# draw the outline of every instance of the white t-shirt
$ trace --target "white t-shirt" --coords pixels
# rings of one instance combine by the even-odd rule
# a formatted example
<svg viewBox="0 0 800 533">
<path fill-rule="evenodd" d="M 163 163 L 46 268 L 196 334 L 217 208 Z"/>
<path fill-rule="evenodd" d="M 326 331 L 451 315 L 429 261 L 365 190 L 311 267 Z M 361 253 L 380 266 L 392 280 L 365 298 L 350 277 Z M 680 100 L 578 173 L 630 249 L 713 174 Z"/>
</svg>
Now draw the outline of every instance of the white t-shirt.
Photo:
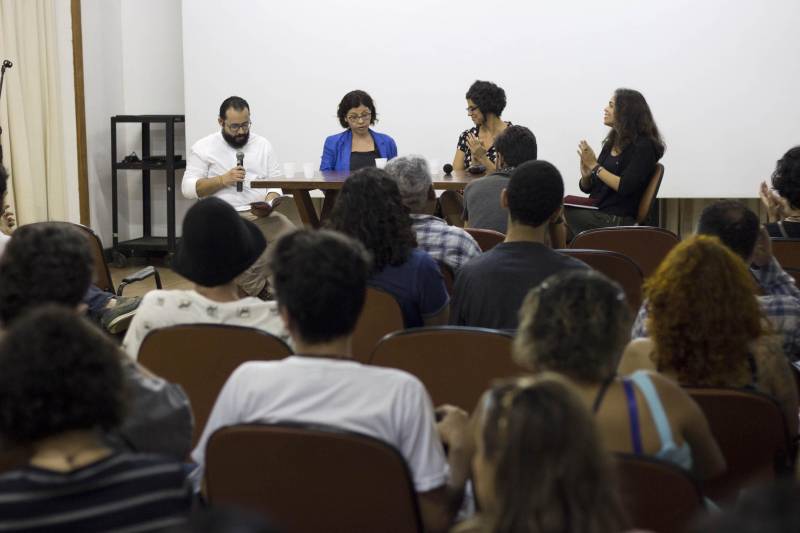
<svg viewBox="0 0 800 533">
<path fill-rule="evenodd" d="M 174 325 L 198 323 L 213 324 L 224 324 L 256 328 L 277 336 L 288 343 L 289 337 L 281 319 L 275 301 L 265 301 L 252 297 L 248 297 L 232 302 L 217 302 L 209 299 L 192 290 L 152 290 L 145 295 L 132 320 L 123 341 L 123 348 L 133 359 L 137 359 L 140 345 L 149 331 Z"/>
<path fill-rule="evenodd" d="M 243 364 L 229 377 L 218 398 L 202 435 L 191 457 L 200 466 L 193 476 L 198 483 L 202 478 L 206 445 L 211 434 L 219 428 L 236 424 L 292 422 L 327 425 L 372 436 L 393 445 L 406 460 L 417 492 L 425 492 L 442 486 L 447 482 L 449 467 L 436 429 L 432 403 L 424 387 L 417 378 L 400 370 L 364 365 L 351 360 L 293 356 L 279 361 L 256 361 Z"/>
<path fill-rule="evenodd" d="M 223 188 L 212 195 L 222 199 L 235 207 L 246 206 L 252 202 L 264 201 L 266 194 L 272 191 L 280 193 L 281 189 L 252 189 L 249 181 L 266 179 L 281 176 L 281 171 L 272 147 L 267 139 L 251 132 L 247 144 L 240 148 L 235 148 L 227 143 L 219 131 L 197 141 L 191 148 L 181 186 L 182 194 L 188 199 L 198 199 L 196 187 L 197 181 L 202 178 L 220 176 L 236 166 L 236 154 L 240 149 L 244 154 L 245 179 L 242 192 L 237 192 L 235 186 Z"/>
<path fill-rule="evenodd" d="M 7 244 L 11 238 L 10 236 L 5 234 L 5 233 L 0 232 L 0 255 L 1 257 L 4 252 L 5 248 Z"/>
</svg>

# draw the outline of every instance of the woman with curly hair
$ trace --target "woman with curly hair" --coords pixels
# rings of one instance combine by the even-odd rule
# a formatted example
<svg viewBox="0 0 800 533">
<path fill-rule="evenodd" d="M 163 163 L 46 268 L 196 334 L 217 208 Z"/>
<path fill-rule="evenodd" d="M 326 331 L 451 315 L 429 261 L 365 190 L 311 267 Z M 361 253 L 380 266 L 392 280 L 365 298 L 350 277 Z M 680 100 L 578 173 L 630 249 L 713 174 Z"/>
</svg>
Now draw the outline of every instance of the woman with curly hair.
<svg viewBox="0 0 800 533">
<path fill-rule="evenodd" d="M 587 407 L 592 409 L 598 429 L 607 447 L 612 451 L 652 456 L 668 461 L 693 472 L 701 479 L 711 478 L 723 471 L 724 461 L 703 414 L 697 405 L 678 385 L 654 372 L 639 372 L 629 377 L 619 377 L 616 372 L 617 362 L 629 338 L 631 317 L 624 293 L 617 283 L 592 270 L 578 270 L 554 276 L 529 293 L 520 311 L 520 324 L 512 353 L 516 361 L 536 372 L 547 371 L 559 373 L 570 379 Z"/>
<path fill-rule="evenodd" d="M 766 206 L 768 222 L 765 226 L 771 237 L 800 238 L 800 146 L 795 146 L 786 152 L 778 162 L 772 176 L 772 191 L 765 182 L 762 182 L 759 193 L 762 203 Z"/>
<path fill-rule="evenodd" d="M 427 253 L 418 249 L 408 208 L 404 205 L 397 185 L 385 171 L 377 168 L 364 168 L 353 174 L 344 184 L 327 224 L 330 229 L 340 231 L 362 242 L 373 257 L 373 268 L 369 284 L 390 293 L 399 303 L 406 327 L 446 324 L 449 316 L 449 298 L 440 269 L 437 264 Z"/>
<path fill-rule="evenodd" d="M 579 184 L 581 190 L 588 194 L 596 210 L 570 206 L 565 212 L 570 229 L 575 235 L 590 228 L 626 225 L 631 225 L 635 222 L 641 197 L 653 174 L 657 163 L 664 153 L 665 147 L 648 104 L 640 92 L 630 89 L 621 88 L 616 90 L 604 111 L 604 124 L 611 128 L 605 139 L 599 156 L 595 156 L 595 152 L 585 140 L 580 141 L 578 148 L 581 177 Z"/>
<path fill-rule="evenodd" d="M 590 413 L 573 387 L 565 380 L 554 374 L 541 375 L 498 384 L 485 394 L 473 417 L 476 453 L 473 457 L 473 478 L 481 512 L 478 516 L 455 527 L 455 533 L 498 533 L 502 532 L 561 533 L 616 533 L 625 529 L 627 524 L 615 489 L 610 460 Z"/>
<path fill-rule="evenodd" d="M 156 456 L 122 451 L 109 444 L 108 432 L 119 425 L 126 410 L 127 390 L 121 362 L 124 357 L 113 342 L 72 309 L 49 304 L 31 311 L 14 321 L 0 342 L 0 436 L 2 442 L 30 448 L 31 456 L 26 466 L 0 475 L 0 530 L 21 532 L 34 531 L 152 531 L 183 522 L 191 506 L 191 493 L 183 464 Z"/>
<path fill-rule="evenodd" d="M 619 370 L 625 372 L 640 368 L 655 369 L 682 384 L 718 387 L 748 388 L 758 390 L 774 397 L 782 408 L 791 434 L 796 433 L 798 422 L 798 397 L 792 375 L 778 338 L 773 335 L 756 298 L 756 285 L 744 262 L 715 237 L 698 235 L 683 241 L 672 250 L 644 285 L 650 337 L 632 341 L 624 353 Z"/>
<path fill-rule="evenodd" d="M 512 123 L 501 120 L 501 116 L 506 104 L 506 95 L 504 90 L 492 82 L 477 80 L 470 87 L 466 94 L 467 112 L 474 125 L 471 129 L 465 130 L 459 137 L 456 151 L 453 161 L 454 170 L 464 170 L 472 166 L 482 165 L 492 172 L 495 168 L 496 154 L 494 143 L 495 138 Z"/>
<path fill-rule="evenodd" d="M 321 158 L 320 170 L 354 171 L 366 167 L 375 167 L 377 158 L 393 159 L 397 154 L 396 142 L 388 135 L 376 132 L 369 127 L 377 121 L 376 107 L 370 95 L 362 90 L 355 90 L 347 93 L 339 103 L 337 113 L 339 123 L 346 131 L 326 137 Z"/>
</svg>

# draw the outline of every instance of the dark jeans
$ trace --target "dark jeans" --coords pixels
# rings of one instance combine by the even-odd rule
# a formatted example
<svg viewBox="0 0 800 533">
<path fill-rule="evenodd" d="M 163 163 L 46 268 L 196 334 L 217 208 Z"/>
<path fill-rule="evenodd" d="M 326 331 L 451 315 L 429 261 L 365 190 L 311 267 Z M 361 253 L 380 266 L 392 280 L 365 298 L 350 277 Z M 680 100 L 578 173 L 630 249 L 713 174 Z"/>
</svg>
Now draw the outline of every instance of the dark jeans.
<svg viewBox="0 0 800 533">
<path fill-rule="evenodd" d="M 585 209 L 573 207 L 565 207 L 565 217 L 569 228 L 567 240 L 570 241 L 578 234 L 585 230 L 599 228 L 632 225 L 636 224 L 634 217 L 626 217 L 609 214 L 599 210 L 591 209 Z"/>
<path fill-rule="evenodd" d="M 89 288 L 83 299 L 83 303 L 87 304 L 89 315 L 92 319 L 99 321 L 109 300 L 116 296 L 113 294 L 102 290 L 93 284 Z"/>
</svg>

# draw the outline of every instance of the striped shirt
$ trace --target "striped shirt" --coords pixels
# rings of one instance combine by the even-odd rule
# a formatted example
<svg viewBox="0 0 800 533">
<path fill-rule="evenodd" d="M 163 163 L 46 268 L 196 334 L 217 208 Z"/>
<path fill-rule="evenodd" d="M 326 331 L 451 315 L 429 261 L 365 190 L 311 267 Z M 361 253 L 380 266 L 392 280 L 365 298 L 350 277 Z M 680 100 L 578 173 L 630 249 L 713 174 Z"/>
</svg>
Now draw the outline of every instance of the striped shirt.
<svg viewBox="0 0 800 533">
<path fill-rule="evenodd" d="M 166 460 L 156 456 L 123 452 L 114 454 L 102 460 L 70 472 L 58 472 L 30 466 L 0 475 L 0 532 L 107 532 L 126 533 L 155 531 L 184 522 L 191 505 L 191 490 L 182 464 Z"/>
</svg>

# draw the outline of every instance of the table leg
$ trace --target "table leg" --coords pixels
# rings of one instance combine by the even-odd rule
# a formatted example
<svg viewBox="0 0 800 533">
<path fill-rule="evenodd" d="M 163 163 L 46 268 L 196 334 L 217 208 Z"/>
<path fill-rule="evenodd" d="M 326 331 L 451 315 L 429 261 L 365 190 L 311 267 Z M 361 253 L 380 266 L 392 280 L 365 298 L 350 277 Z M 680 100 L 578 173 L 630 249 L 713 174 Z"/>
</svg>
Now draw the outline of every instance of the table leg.
<svg viewBox="0 0 800 533">
<path fill-rule="evenodd" d="M 329 217 L 337 199 L 339 191 L 332 189 L 323 191 L 325 196 L 323 202 L 321 211 L 320 218 L 323 221 Z"/>
<path fill-rule="evenodd" d="M 297 210 L 302 221 L 305 225 L 316 229 L 320 227 L 320 219 L 317 214 L 310 197 L 309 190 L 305 189 L 292 189 L 284 191 L 293 196 Z"/>
</svg>

